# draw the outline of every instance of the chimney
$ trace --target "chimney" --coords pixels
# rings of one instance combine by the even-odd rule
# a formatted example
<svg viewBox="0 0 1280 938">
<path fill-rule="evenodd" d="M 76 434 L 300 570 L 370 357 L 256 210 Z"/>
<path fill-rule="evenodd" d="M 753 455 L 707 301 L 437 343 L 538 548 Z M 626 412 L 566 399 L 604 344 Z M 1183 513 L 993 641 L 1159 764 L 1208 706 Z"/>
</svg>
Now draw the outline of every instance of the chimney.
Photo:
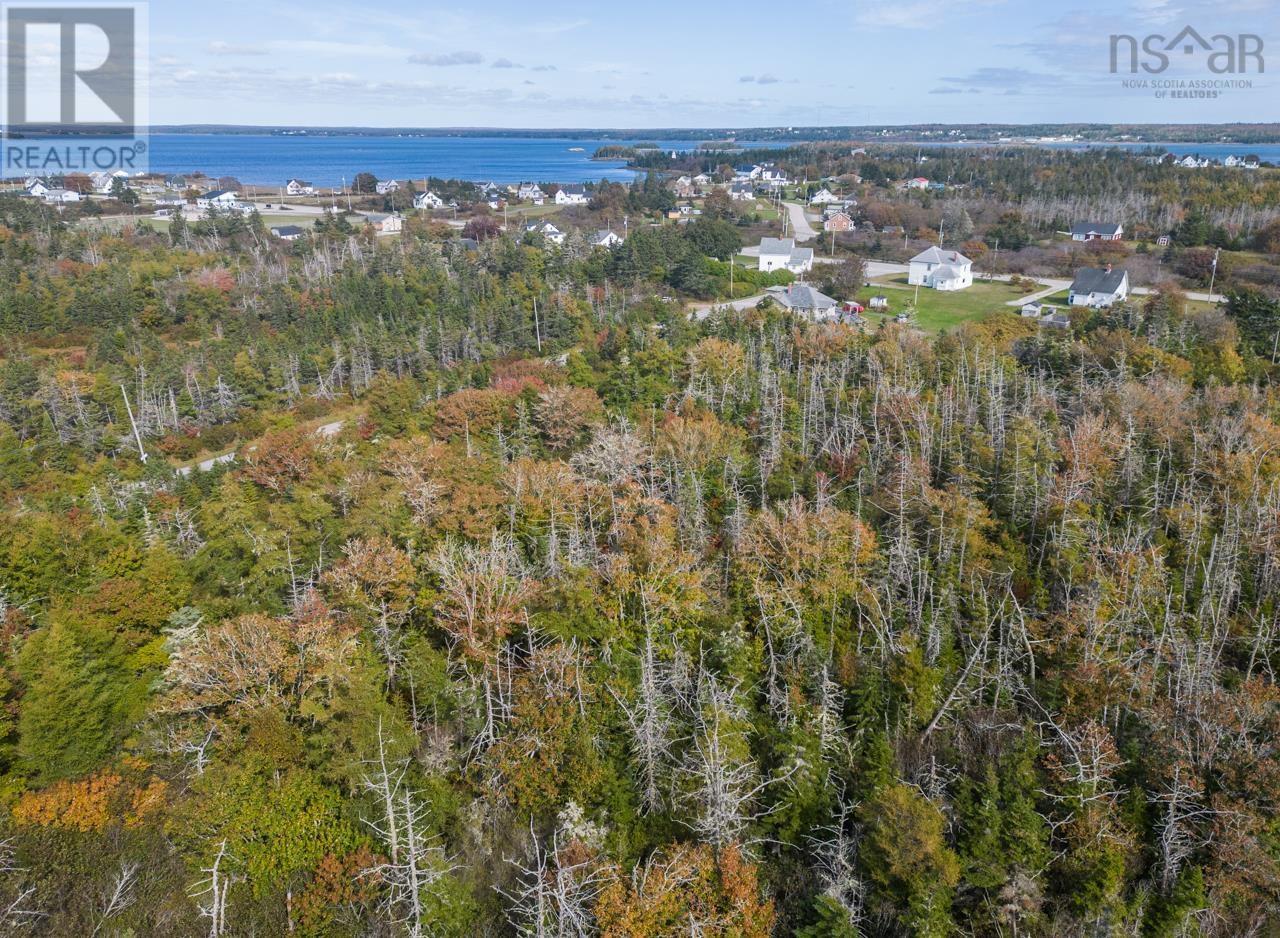
<svg viewBox="0 0 1280 938">
<path fill-rule="evenodd" d="M 1112 265 L 1113 264 L 1109 263 L 1106 265 L 1105 272 L 1109 275 L 1112 271 Z"/>
</svg>

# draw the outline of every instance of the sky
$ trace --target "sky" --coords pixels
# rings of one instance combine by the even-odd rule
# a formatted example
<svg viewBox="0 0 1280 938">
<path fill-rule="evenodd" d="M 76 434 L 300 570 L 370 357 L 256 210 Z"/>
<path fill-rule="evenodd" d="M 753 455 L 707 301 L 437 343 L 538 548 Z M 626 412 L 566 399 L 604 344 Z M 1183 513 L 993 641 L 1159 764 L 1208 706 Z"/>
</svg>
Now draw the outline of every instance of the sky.
<svg viewBox="0 0 1280 938">
<path fill-rule="evenodd" d="M 1167 72 L 1137 78 L 1249 80 L 1253 88 L 1222 89 L 1215 100 L 1158 97 L 1156 87 L 1127 87 L 1109 70 L 1111 34 L 1173 36 L 1188 24 L 1206 36 L 1252 34 L 1273 45 L 1280 69 L 1280 4 L 1273 0 L 1071 0 L 1058 4 L 1011 0 L 900 0 L 896 2 L 739 0 L 730 4 L 650 0 L 642 4 L 496 1 L 441 5 L 403 0 L 365 0 L 360 4 L 315 0 L 221 0 L 213 5 L 177 0 L 151 0 L 151 119 L 154 124 L 246 124 L 272 126 L 591 128 L 810 126 L 919 123 L 1146 122 L 1280 121 L 1280 98 L 1264 73 L 1212 75 L 1199 48 L 1175 58 Z"/>
</svg>

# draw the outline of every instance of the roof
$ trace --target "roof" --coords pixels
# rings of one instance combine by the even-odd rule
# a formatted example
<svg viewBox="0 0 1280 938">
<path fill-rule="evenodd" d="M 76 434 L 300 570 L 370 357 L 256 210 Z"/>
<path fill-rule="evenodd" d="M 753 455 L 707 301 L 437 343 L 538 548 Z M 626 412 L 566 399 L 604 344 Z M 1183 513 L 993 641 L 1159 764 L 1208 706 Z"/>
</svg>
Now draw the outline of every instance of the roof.
<svg viewBox="0 0 1280 938">
<path fill-rule="evenodd" d="M 300 235 L 304 233 L 304 228 L 294 225 L 271 227 L 271 232 L 278 236 L 289 236 Z"/>
<path fill-rule="evenodd" d="M 1098 268 L 1082 268 L 1077 271 L 1069 291 L 1074 294 L 1116 294 L 1121 287 L 1127 275 L 1127 271 L 1122 268 L 1114 268 L 1110 271 Z"/>
<path fill-rule="evenodd" d="M 960 277 L 961 273 L 956 267 L 949 265 L 942 265 L 933 271 L 935 279 L 939 279 L 946 280 Z"/>
<path fill-rule="evenodd" d="M 1081 235 L 1096 234 L 1104 236 L 1115 236 L 1121 229 L 1121 225 L 1112 223 L 1101 223 L 1085 222 L 1074 225 L 1071 230 L 1071 235 Z"/>
<path fill-rule="evenodd" d="M 813 310 L 828 309 L 838 305 L 836 300 L 824 294 L 807 284 L 797 283 L 784 288 L 775 288 L 770 291 L 780 303 L 789 309 L 798 310 Z"/>
<path fill-rule="evenodd" d="M 378 224 L 394 216 L 387 213 L 370 213 L 366 215 L 366 220 L 371 224 Z"/>
<path fill-rule="evenodd" d="M 795 240 L 788 238 L 783 239 L 766 237 L 762 239 L 759 248 L 759 253 L 761 256 L 768 255 L 792 255 L 796 250 Z"/>
<path fill-rule="evenodd" d="M 211 200 L 225 196 L 233 196 L 236 194 L 228 190 L 215 190 L 204 194 L 200 198 Z"/>
<path fill-rule="evenodd" d="M 792 263 L 801 262 L 807 262 L 813 259 L 814 253 L 812 248 L 795 248 L 790 255 L 790 260 Z"/>
<path fill-rule="evenodd" d="M 593 238 L 593 243 L 600 243 L 613 237 L 619 237 L 609 229 L 600 229 L 595 234 Z"/>
<path fill-rule="evenodd" d="M 956 251 L 946 251 L 937 246 L 932 246 L 911 259 L 911 263 L 921 263 L 947 265 L 971 265 L 973 261 Z"/>
<path fill-rule="evenodd" d="M 560 187 L 560 191 L 568 195 L 585 195 L 585 187 L 581 184 L 567 184 Z"/>
</svg>

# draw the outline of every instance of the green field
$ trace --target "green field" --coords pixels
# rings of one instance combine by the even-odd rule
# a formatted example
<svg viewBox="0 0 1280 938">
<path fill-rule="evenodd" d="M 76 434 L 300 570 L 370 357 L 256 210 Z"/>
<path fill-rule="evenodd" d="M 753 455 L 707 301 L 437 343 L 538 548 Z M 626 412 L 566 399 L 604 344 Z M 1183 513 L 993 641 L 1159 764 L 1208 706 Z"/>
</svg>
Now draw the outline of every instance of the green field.
<svg viewBox="0 0 1280 938">
<path fill-rule="evenodd" d="M 972 286 L 960 291 L 942 292 L 921 287 L 918 294 L 918 304 L 913 321 L 918 328 L 932 332 L 943 331 L 967 321 L 979 320 L 995 314 L 1017 312 L 1006 304 L 1029 294 L 1028 290 L 1005 282 L 976 280 Z M 865 305 L 873 295 L 882 294 L 888 297 L 890 304 L 887 318 L 892 318 L 909 307 L 916 299 L 916 289 L 906 285 L 906 274 L 874 281 L 872 286 L 861 290 L 856 298 Z M 869 315 L 873 317 L 878 314 L 868 308 Z"/>
</svg>

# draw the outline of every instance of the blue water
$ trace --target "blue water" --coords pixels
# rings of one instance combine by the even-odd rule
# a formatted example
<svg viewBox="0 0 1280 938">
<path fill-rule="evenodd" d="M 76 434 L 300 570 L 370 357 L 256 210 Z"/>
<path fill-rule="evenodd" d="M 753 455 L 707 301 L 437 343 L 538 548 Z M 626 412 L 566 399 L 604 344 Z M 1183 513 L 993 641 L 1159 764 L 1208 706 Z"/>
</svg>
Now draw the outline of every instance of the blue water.
<svg viewBox="0 0 1280 938">
<path fill-rule="evenodd" d="M 591 155 L 600 146 L 641 142 L 656 143 L 664 149 L 686 150 L 695 145 L 695 141 L 611 140 L 493 137 L 302 136 L 227 134 L 153 134 L 150 138 L 150 170 L 167 174 L 202 171 L 212 176 L 231 176 L 246 184 L 278 186 L 295 177 L 320 186 L 336 186 L 362 172 L 369 172 L 380 179 L 437 177 L 503 183 L 525 181 L 572 183 L 602 180 L 631 181 L 636 175 L 621 161 L 592 161 Z M 571 152 L 570 147 L 581 147 L 583 152 Z"/>
</svg>

